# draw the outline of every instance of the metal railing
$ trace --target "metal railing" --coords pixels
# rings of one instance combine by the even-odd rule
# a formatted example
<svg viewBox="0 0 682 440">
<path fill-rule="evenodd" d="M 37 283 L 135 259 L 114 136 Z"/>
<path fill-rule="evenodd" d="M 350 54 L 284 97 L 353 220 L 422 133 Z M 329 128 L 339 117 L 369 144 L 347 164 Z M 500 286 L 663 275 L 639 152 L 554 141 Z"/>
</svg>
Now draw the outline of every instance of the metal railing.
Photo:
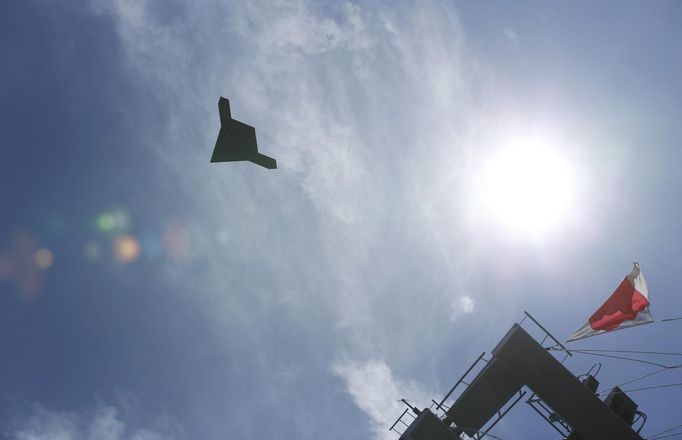
<svg viewBox="0 0 682 440">
<path fill-rule="evenodd" d="M 529 330 L 523 326 L 524 322 L 528 319 L 539 329 L 544 333 L 543 339 L 539 341 L 540 345 L 549 350 L 549 349 L 553 348 L 558 347 L 562 350 L 554 350 L 557 352 L 563 353 L 563 357 L 559 360 L 562 364 L 568 357 L 572 357 L 573 353 L 568 349 L 556 338 L 529 313 L 526 311 L 524 311 L 524 316 L 518 324 L 522 326 L 525 330 Z M 551 345 L 545 345 L 548 339 L 549 339 L 555 343 Z M 527 332 L 532 336 L 533 336 L 530 331 Z"/>
<path fill-rule="evenodd" d="M 482 352 L 439 402 L 433 400 L 430 408 L 444 421 L 452 403 L 448 404 L 446 402 L 455 401 L 469 387 L 471 382 L 492 359 L 486 359 L 486 352 Z M 547 349 L 559 347 L 561 350 L 553 350 L 553 355 L 563 364 L 565 360 L 574 355 L 568 349 L 528 312 L 524 310 L 524 316 L 519 323 L 540 345 Z M 570 426 L 557 416 L 555 412 L 534 393 L 525 401 L 558 431 L 563 435 L 570 433 Z M 528 391 L 521 389 L 516 393 L 516 397 L 508 402 L 496 412 L 496 417 L 488 422 L 481 431 L 477 431 L 470 437 L 479 440 L 487 436 L 491 438 L 498 438 L 488 433 L 523 397 L 527 395 Z M 407 407 L 389 429 L 401 436 L 410 425 L 417 417 L 418 411 L 403 399 Z M 541 333 L 539 338 L 533 335 L 528 328 L 528 323 L 534 324 L 536 334 L 538 329 Z M 562 353 L 563 357 L 559 358 L 558 353 Z M 459 427 L 466 430 L 468 427 Z"/>
<path fill-rule="evenodd" d="M 395 432 L 401 436 L 409 426 L 417 417 L 409 411 L 412 409 L 408 404 L 408 406 L 388 430 Z M 409 415 L 412 419 L 408 419 L 409 423 L 405 422 L 403 419 L 405 415 Z M 397 426 L 404 426 L 401 431 L 395 428 Z M 403 399 L 403 401 L 407 406 L 407 404 Z"/>
</svg>

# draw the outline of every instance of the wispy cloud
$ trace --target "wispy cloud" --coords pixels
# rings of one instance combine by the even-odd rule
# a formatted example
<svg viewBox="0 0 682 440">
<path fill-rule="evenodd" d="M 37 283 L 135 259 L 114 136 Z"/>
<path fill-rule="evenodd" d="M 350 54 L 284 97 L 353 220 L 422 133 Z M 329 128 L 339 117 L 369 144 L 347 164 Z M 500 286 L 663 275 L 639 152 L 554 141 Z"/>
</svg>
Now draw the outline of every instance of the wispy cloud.
<svg viewBox="0 0 682 440">
<path fill-rule="evenodd" d="M 175 439 L 180 432 L 177 425 L 165 418 L 155 420 L 152 427 L 134 427 L 129 425 L 121 415 L 119 409 L 113 406 L 101 406 L 92 411 L 84 413 L 52 411 L 39 405 L 34 408 L 32 413 L 22 418 L 16 417 L 4 426 L 2 430 L 4 435 L 11 440 L 148 440 Z"/>
<path fill-rule="evenodd" d="M 147 85 L 158 109 L 168 117 L 165 127 L 140 127 L 139 135 L 158 156 L 166 171 L 190 193 L 188 215 L 203 238 L 195 256 L 202 261 L 201 270 L 172 267 L 169 284 L 196 292 L 217 324 L 241 335 L 263 357 L 269 354 L 260 348 L 271 338 L 267 324 L 269 316 L 286 316 L 318 337 L 318 343 L 352 359 L 399 356 L 404 363 L 427 349 L 451 325 L 448 305 L 472 289 L 467 286 L 467 239 L 458 228 L 463 213 L 455 200 L 464 194 L 468 158 L 485 109 L 487 72 L 467 50 L 463 32 L 451 2 L 433 0 L 414 8 L 409 2 L 397 2 L 388 10 L 375 3 L 321 5 L 307 0 L 250 2 L 208 0 L 192 6 L 177 2 L 160 14 L 161 2 L 90 1 L 95 11 L 111 19 L 119 35 L 130 74 Z M 208 165 L 218 127 L 217 100 L 221 94 L 231 99 L 233 117 L 256 127 L 260 148 L 277 159 L 280 169 L 272 173 L 242 164 Z M 335 364 L 335 372 L 347 378 L 352 396 L 368 375 L 392 380 L 385 364 Z M 404 321 L 416 316 L 430 323 L 418 336 Z M 221 231 L 231 240 L 211 240 L 212 229 Z M 475 297 L 459 308 L 472 314 Z M 389 420 L 374 414 L 376 427 Z"/>
<path fill-rule="evenodd" d="M 367 414 L 371 421 L 371 427 L 376 439 L 395 440 L 397 434 L 387 431 L 405 407 L 398 401 L 404 398 L 413 405 L 422 408 L 428 405 L 433 394 L 426 391 L 419 385 L 412 381 L 405 381 L 395 378 L 391 370 L 386 363 L 376 360 L 370 360 L 362 362 L 343 362 L 337 361 L 332 368 L 334 373 L 341 377 L 345 382 L 349 393 L 358 407 Z"/>
<path fill-rule="evenodd" d="M 451 303 L 451 321 L 456 321 L 459 317 L 473 313 L 474 313 L 475 309 L 475 303 L 472 297 L 467 295 L 455 297 Z"/>
<path fill-rule="evenodd" d="M 393 270 L 390 266 L 403 264 L 403 255 L 437 250 L 417 271 L 428 277 L 440 271 L 439 280 L 422 288 L 441 291 L 445 302 L 458 288 L 450 279 L 464 280 L 461 260 L 448 244 L 460 239 L 456 230 L 459 214 L 446 199 L 455 197 L 464 176 L 477 92 L 468 85 L 481 73 L 475 59 L 467 54 L 456 12 L 445 2 L 432 1 L 409 14 L 410 5 L 397 4 L 391 12 L 373 6 L 344 3 L 327 8 L 307 1 L 247 4 L 206 1 L 203 8 L 180 8 L 183 18 L 157 18 L 155 2 L 92 2 L 97 9 L 110 15 L 118 30 L 132 72 L 149 81 L 169 116 L 168 126 L 159 129 L 167 132 L 166 139 L 149 144 L 190 189 L 202 185 L 196 204 L 206 218 L 221 219 L 223 228 L 240 238 L 230 243 L 233 252 L 225 257 L 223 249 L 210 241 L 202 252 L 218 262 L 214 275 L 223 279 L 225 260 L 251 255 L 261 261 L 270 278 L 290 281 L 292 269 L 308 287 L 294 290 L 323 306 L 324 311 L 333 315 L 336 326 L 356 334 L 362 345 L 376 324 L 376 307 L 388 307 L 381 283 L 372 273 L 372 267 Z M 277 158 L 281 169 L 271 174 L 246 174 L 240 166 L 208 167 L 207 162 L 217 129 L 216 102 L 220 93 L 231 97 L 234 116 L 256 126 L 261 147 Z M 385 292 L 396 300 L 408 300 L 415 292 Z M 400 240 L 400 252 L 388 244 Z M 234 218 L 235 209 L 247 217 Z M 270 293 L 277 303 L 277 292 Z"/>
</svg>

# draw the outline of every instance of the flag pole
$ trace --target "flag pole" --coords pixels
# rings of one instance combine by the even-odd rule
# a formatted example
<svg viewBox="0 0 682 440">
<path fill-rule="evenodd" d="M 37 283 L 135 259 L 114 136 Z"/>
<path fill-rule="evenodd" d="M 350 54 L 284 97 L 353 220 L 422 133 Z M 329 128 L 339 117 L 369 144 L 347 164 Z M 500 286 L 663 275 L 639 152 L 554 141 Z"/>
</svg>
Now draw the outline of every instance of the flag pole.
<svg viewBox="0 0 682 440">
<path fill-rule="evenodd" d="M 682 320 L 682 317 L 679 317 L 675 318 L 670 318 L 658 320 L 658 322 L 666 322 L 673 321 Z"/>
</svg>

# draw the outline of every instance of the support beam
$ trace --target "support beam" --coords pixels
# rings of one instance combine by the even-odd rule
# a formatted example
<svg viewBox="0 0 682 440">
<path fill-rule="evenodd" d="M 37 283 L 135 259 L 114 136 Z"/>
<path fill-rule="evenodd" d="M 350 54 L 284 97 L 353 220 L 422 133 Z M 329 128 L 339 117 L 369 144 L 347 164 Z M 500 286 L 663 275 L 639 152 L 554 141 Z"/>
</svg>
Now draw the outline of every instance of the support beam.
<svg viewBox="0 0 682 440">
<path fill-rule="evenodd" d="M 493 357 L 447 412 L 447 420 L 453 422 L 471 436 L 480 430 L 504 405 L 513 395 L 526 385 L 569 424 L 575 433 L 585 440 L 643 440 L 640 436 L 621 418 L 604 403 L 520 326 L 515 324 L 492 352 Z"/>
</svg>

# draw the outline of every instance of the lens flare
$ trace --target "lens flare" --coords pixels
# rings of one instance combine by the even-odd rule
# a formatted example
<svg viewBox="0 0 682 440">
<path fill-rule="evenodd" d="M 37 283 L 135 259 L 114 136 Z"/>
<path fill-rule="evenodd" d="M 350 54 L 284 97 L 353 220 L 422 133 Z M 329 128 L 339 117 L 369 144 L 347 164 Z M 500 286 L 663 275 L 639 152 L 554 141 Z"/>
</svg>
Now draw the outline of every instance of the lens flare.
<svg viewBox="0 0 682 440">
<path fill-rule="evenodd" d="M 36 299 L 42 290 L 44 281 L 42 272 L 37 265 L 35 260 L 36 252 L 39 249 L 37 236 L 27 230 L 23 230 L 16 233 L 14 237 L 14 242 L 9 255 L 11 259 L 11 278 L 14 282 L 19 292 L 25 297 L 31 299 Z"/>
<path fill-rule="evenodd" d="M 130 225 L 130 218 L 126 211 L 120 210 L 116 210 L 111 214 L 113 218 L 114 224 L 116 230 L 123 231 L 128 229 Z"/>
<path fill-rule="evenodd" d="M 141 239 L 141 245 L 143 252 L 144 257 L 151 259 L 155 259 L 161 254 L 162 250 L 162 246 L 158 238 L 148 233 L 144 235 Z"/>
<path fill-rule="evenodd" d="M 96 226 L 100 231 L 105 232 L 120 231 L 118 232 L 126 231 L 130 225 L 130 219 L 128 214 L 123 210 L 120 209 L 100 214 L 96 220 Z"/>
<path fill-rule="evenodd" d="M 46 269 L 50 267 L 53 263 L 53 254 L 49 249 L 45 248 L 40 248 L 35 252 L 34 257 L 34 261 L 37 266 L 42 269 Z"/>
<path fill-rule="evenodd" d="M 97 219 L 97 225 L 100 230 L 106 232 L 113 230 L 115 224 L 115 220 L 111 214 L 106 213 L 100 215 Z"/>
<path fill-rule="evenodd" d="M 133 236 L 125 234 L 118 237 L 115 242 L 114 251 L 115 256 L 118 261 L 125 264 L 131 263 L 139 257 L 140 251 L 140 246 L 138 241 Z"/>
<path fill-rule="evenodd" d="M 163 236 L 164 245 L 167 257 L 177 261 L 190 259 L 192 252 L 192 238 L 189 230 L 183 226 L 176 223 L 172 223 L 167 225 L 164 231 Z"/>
</svg>

